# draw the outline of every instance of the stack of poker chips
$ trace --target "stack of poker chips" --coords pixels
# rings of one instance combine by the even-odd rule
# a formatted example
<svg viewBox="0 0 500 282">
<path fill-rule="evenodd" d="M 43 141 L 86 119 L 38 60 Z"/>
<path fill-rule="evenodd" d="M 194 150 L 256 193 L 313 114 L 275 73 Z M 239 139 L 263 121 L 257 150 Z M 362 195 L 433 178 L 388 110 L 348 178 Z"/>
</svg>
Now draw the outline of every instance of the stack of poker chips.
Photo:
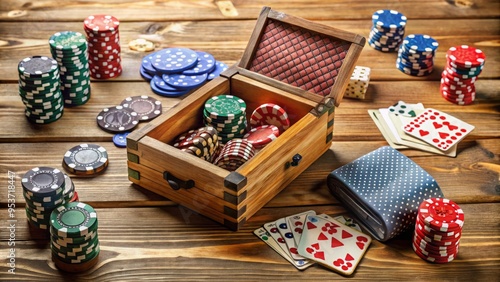
<svg viewBox="0 0 500 282">
<path fill-rule="evenodd" d="M 266 103 L 257 107 L 252 113 L 250 119 L 250 125 L 252 128 L 263 125 L 273 125 L 279 128 L 280 135 L 289 128 L 291 124 L 287 112 L 280 106 L 276 104 L 270 103 Z"/>
<path fill-rule="evenodd" d="M 364 99 L 369 84 L 370 78 L 371 69 L 368 67 L 360 66 L 356 66 L 352 74 L 349 82 L 344 94 L 344 96 L 349 98 Z"/>
<path fill-rule="evenodd" d="M 60 85 L 65 104 L 71 106 L 83 105 L 90 99 L 90 80 L 87 47 L 87 42 L 84 36 L 80 32 L 66 31 L 56 33 L 50 37 L 49 41 L 52 57 L 58 61 L 60 72 Z"/>
<path fill-rule="evenodd" d="M 217 96 L 214 96 L 206 101 L 203 113 L 205 125 L 214 127 L 218 132 L 219 138 L 223 144 L 234 138 L 242 138 L 245 133 L 247 125 L 246 112 L 246 105 L 245 101 L 238 97 L 230 95 L 221 95 Z"/>
<path fill-rule="evenodd" d="M 207 81 L 211 80 L 218 76 L 223 71 L 228 68 L 224 63 L 216 61 L 213 55 L 206 52 L 196 51 L 186 48 L 167 48 L 148 55 L 143 58 L 140 70 L 141 76 L 150 82 L 150 86 L 153 92 L 158 95 L 168 97 L 178 97 L 186 94 L 199 87 Z"/>
<path fill-rule="evenodd" d="M 429 75 L 433 70 L 434 55 L 439 45 L 437 41 L 428 35 L 416 34 L 411 34 L 406 37 L 400 47 L 398 52 L 398 56 L 396 66 L 398 69 L 406 74 L 414 76 L 422 76 Z"/>
<path fill-rule="evenodd" d="M 271 142 L 279 137 L 280 132 L 277 126 L 273 125 L 262 125 L 250 129 L 244 136 L 243 139 L 247 141 L 256 149 L 261 149 Z"/>
<path fill-rule="evenodd" d="M 48 231 L 50 224 L 50 215 L 53 210 L 66 202 L 66 198 L 64 194 L 66 187 L 65 176 L 60 170 L 50 167 L 35 167 L 28 171 L 22 178 L 21 182 L 23 189 L 23 193 L 26 203 L 26 208 L 25 208 L 28 221 L 31 226 Z"/>
<path fill-rule="evenodd" d="M 482 51 L 471 46 L 461 45 L 462 46 L 451 47 L 447 52 L 446 56 L 447 60 L 447 64 L 442 74 L 440 90 L 443 98 L 450 102 L 460 105 L 467 105 L 473 103 L 475 96 L 475 84 L 474 84 L 482 70 L 485 62 L 485 55 Z"/>
<path fill-rule="evenodd" d="M 65 170 L 76 175 L 89 176 L 99 174 L 105 171 L 109 163 L 107 150 L 103 147 L 99 145 L 93 144 L 80 144 L 69 149 L 64 155 L 62 164 Z"/>
<path fill-rule="evenodd" d="M 229 171 L 234 171 L 238 169 L 242 165 L 249 160 L 255 155 L 255 150 L 250 142 L 246 140 L 242 139 L 232 139 L 225 144 L 221 150 L 218 156 L 213 163 L 218 166 Z"/>
<path fill-rule="evenodd" d="M 437 263 L 444 263 L 451 262 L 457 255 L 464 222 L 464 214 L 462 210 L 457 204 L 450 200 L 441 198 L 431 198 L 422 202 L 419 208 L 415 228 L 412 246 L 416 254 L 421 258 L 427 261 Z"/>
<path fill-rule="evenodd" d="M 64 187 L 63 196 L 66 203 L 72 202 L 79 201 L 79 197 L 77 191 L 75 190 L 75 186 L 73 182 L 69 176 L 65 173 L 64 174 L 65 182 Z"/>
<path fill-rule="evenodd" d="M 108 15 L 91 15 L 84 20 L 84 29 L 87 35 L 90 73 L 91 77 L 98 79 L 107 79 L 116 77 L 120 75 L 122 71 L 120 54 L 121 50 L 119 38 L 119 22 L 115 17 Z"/>
<path fill-rule="evenodd" d="M 173 141 L 173 146 L 183 151 L 203 159 L 207 161 L 212 162 L 217 155 L 219 150 L 219 139 L 217 130 L 213 127 L 209 126 L 207 127 L 203 127 L 193 130 L 191 130 L 180 135 Z"/>
<path fill-rule="evenodd" d="M 65 271 L 72 272 L 81 272 L 89 269 L 97 263 L 100 251 L 100 247 L 97 230 L 98 226 L 97 213 L 91 206 L 82 202 L 73 202 L 58 207 L 51 212 L 50 219 L 50 236 L 51 242 L 52 258 L 57 267 Z"/>
<path fill-rule="evenodd" d="M 385 52 L 392 52 L 396 51 L 404 36 L 407 19 L 404 15 L 397 11 L 391 10 L 377 10 L 372 16 L 372 28 L 369 35 L 368 44 L 374 49 Z"/>
<path fill-rule="evenodd" d="M 44 56 L 35 56 L 26 58 L 19 62 L 18 66 L 19 80 L 19 93 L 26 108 L 25 111 L 28 121 L 39 124 L 46 124 L 51 123 L 57 120 L 63 115 L 64 105 L 60 88 L 60 75 L 57 61 Z"/>
</svg>

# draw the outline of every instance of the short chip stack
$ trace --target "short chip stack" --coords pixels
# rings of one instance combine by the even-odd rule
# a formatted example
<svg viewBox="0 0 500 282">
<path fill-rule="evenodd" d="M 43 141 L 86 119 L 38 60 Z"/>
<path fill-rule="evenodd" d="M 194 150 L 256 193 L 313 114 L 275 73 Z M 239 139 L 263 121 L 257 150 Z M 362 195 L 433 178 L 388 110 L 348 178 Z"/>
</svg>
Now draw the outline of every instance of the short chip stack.
<svg viewBox="0 0 500 282">
<path fill-rule="evenodd" d="M 214 127 L 218 132 L 220 140 L 223 144 L 234 138 L 242 138 L 244 135 L 247 127 L 246 110 L 246 105 L 245 101 L 238 97 L 231 95 L 221 95 L 217 96 L 214 96 L 206 101 L 203 113 L 205 125 Z"/>
<path fill-rule="evenodd" d="M 178 97 L 186 94 L 199 87 L 207 81 L 211 80 L 216 77 L 223 71 L 228 68 L 224 63 L 216 61 L 212 54 L 201 51 L 196 51 L 186 48 L 167 48 L 148 55 L 143 58 L 140 70 L 141 76 L 150 82 L 150 86 L 153 92 L 160 96 L 171 97 Z"/>
<path fill-rule="evenodd" d="M 451 47 L 447 52 L 446 56 L 447 60 L 447 64 L 442 74 L 441 85 L 440 89 L 442 97 L 448 101 L 460 105 L 468 105 L 474 102 L 476 92 L 475 91 L 475 83 L 484 66 L 485 60 L 485 54 L 480 50 L 471 46 L 463 45 L 459 46 Z"/>
<path fill-rule="evenodd" d="M 212 162 L 218 154 L 219 148 L 219 139 L 217 130 L 213 127 L 207 126 L 209 127 L 203 127 L 193 130 L 184 133 L 177 137 L 175 141 L 173 142 L 173 146 L 182 150 L 183 151 L 203 159 L 207 161 Z"/>
<path fill-rule="evenodd" d="M 50 224 L 50 217 L 52 210 L 65 203 L 64 190 L 65 192 L 65 176 L 60 170 L 50 167 L 35 167 L 28 171 L 22 178 L 21 182 L 23 189 L 23 193 L 26 203 L 26 212 L 27 218 L 31 226 L 48 231 Z"/>
<path fill-rule="evenodd" d="M 96 211 L 89 205 L 82 202 L 72 202 L 59 207 L 53 210 L 50 216 L 50 226 L 52 258 L 57 267 L 65 271 L 72 272 L 79 272 L 84 271 L 94 266 L 97 262 L 100 251 L 100 246 L 98 238 L 98 223 Z"/>
<path fill-rule="evenodd" d="M 47 124 L 58 120 L 63 115 L 64 105 L 60 88 L 60 75 L 57 60 L 43 56 L 32 56 L 21 60 L 18 65 L 19 81 L 19 93 L 26 108 L 25 114 L 29 122 L 40 124 Z"/>
<path fill-rule="evenodd" d="M 424 201 L 420 205 L 416 223 L 412 246 L 416 254 L 423 259 L 430 262 L 439 263 L 444 263 L 451 262 L 457 255 L 464 222 L 464 214 L 462 210 L 457 204 L 450 200 L 441 198 L 432 198 Z"/>
<path fill-rule="evenodd" d="M 273 125 L 279 128 L 280 135 L 289 128 L 291 124 L 288 114 L 282 107 L 276 104 L 270 103 L 265 103 L 256 108 L 253 112 L 250 118 L 250 124 L 252 128 L 263 125 Z"/>
<path fill-rule="evenodd" d="M 58 61 L 60 72 L 60 86 L 64 99 L 64 103 L 69 106 L 76 106 L 85 104 L 90 99 L 90 80 L 87 47 L 87 42 L 84 36 L 80 32 L 66 31 L 56 33 L 50 37 L 49 41 L 52 57 Z"/>
<path fill-rule="evenodd" d="M 215 159 L 214 164 L 229 171 L 234 171 L 238 169 L 242 165 L 249 160 L 255 155 L 255 150 L 250 142 L 246 140 L 242 139 L 232 139 L 225 144 L 216 160 Z"/>
<path fill-rule="evenodd" d="M 118 19 L 110 15 L 91 15 L 84 20 L 84 29 L 87 35 L 90 73 L 91 77 L 98 79 L 107 79 L 116 77 L 120 75 L 122 71 L 120 54 L 121 50 L 119 38 L 119 23 Z"/>
<path fill-rule="evenodd" d="M 369 67 L 359 66 L 355 66 L 354 70 L 352 74 L 349 82 L 344 94 L 344 97 L 360 99 L 364 99 L 369 84 L 370 78 L 371 69 Z"/>
<path fill-rule="evenodd" d="M 406 74 L 414 76 L 425 76 L 430 74 L 433 70 L 434 55 L 439 45 L 436 40 L 428 35 L 416 34 L 411 34 L 406 37 L 400 47 L 398 53 L 398 57 L 396 62 L 396 66 L 398 69 Z"/>
<path fill-rule="evenodd" d="M 372 16 L 372 28 L 369 35 L 368 44 L 374 49 L 385 52 L 392 52 L 396 51 L 404 36 L 407 19 L 404 15 L 397 11 L 393 10 L 377 10 Z"/>
<path fill-rule="evenodd" d="M 104 147 L 94 144 L 80 144 L 68 150 L 64 155 L 62 164 L 65 170 L 76 175 L 89 176 L 101 173 L 107 168 L 109 163 L 107 151 Z"/>
<path fill-rule="evenodd" d="M 251 144 L 256 149 L 261 149 L 274 140 L 280 136 L 280 132 L 277 126 L 271 125 L 262 125 L 253 128 L 246 133 L 243 138 Z"/>
</svg>

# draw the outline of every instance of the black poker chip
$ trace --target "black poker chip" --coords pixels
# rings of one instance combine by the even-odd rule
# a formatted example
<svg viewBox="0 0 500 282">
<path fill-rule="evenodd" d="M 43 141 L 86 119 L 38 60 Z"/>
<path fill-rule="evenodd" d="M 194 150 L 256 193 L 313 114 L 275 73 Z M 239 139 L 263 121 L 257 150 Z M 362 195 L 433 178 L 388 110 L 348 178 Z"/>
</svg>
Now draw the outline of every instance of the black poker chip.
<svg viewBox="0 0 500 282">
<path fill-rule="evenodd" d="M 156 99 L 143 94 L 142 96 L 138 96 L 128 97 L 121 102 L 121 105 L 125 108 L 129 108 L 137 113 L 141 121 L 146 121 L 151 120 L 159 116 L 162 112 L 162 103 Z"/>
<path fill-rule="evenodd" d="M 65 178 L 63 173 L 58 169 L 50 167 L 36 167 L 29 170 L 23 177 L 21 181 L 24 190 L 35 195 L 42 197 L 50 196 L 58 194 L 62 192 L 64 185 Z"/>
<path fill-rule="evenodd" d="M 137 112 L 130 108 L 124 107 L 122 105 L 103 109 L 96 117 L 98 125 L 104 130 L 109 132 L 116 133 L 130 131 L 135 127 L 136 127 L 139 121 L 139 116 Z"/>
<path fill-rule="evenodd" d="M 99 173 L 103 171 L 107 168 L 109 162 L 107 150 L 103 147 L 95 144 L 80 144 L 68 150 L 65 154 L 63 158 L 63 167 L 68 171 L 75 174 L 82 175 L 90 175 Z"/>
</svg>

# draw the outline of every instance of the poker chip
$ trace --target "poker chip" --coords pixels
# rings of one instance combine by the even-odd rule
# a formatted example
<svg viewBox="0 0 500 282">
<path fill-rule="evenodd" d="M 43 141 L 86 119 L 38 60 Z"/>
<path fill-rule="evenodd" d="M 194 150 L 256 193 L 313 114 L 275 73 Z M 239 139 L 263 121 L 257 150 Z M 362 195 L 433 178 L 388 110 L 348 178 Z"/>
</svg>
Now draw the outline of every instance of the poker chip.
<svg viewBox="0 0 500 282">
<path fill-rule="evenodd" d="M 19 62 L 18 67 L 19 80 L 18 83 L 19 87 L 18 92 L 25 107 L 25 115 L 29 122 L 37 124 L 48 124 L 58 120 L 63 115 L 64 107 L 63 99 L 61 91 L 60 76 L 58 62 L 54 59 L 43 56 L 33 56 L 25 58 Z"/>
<path fill-rule="evenodd" d="M 485 55 L 482 51 L 471 46 L 463 45 L 452 47 L 446 52 L 447 63 L 441 75 L 441 84 L 440 89 L 441 95 L 445 100 L 458 105 L 468 105 L 474 103 L 476 93 L 474 84 L 482 70 L 486 59 Z"/>
<path fill-rule="evenodd" d="M 274 140 L 278 137 L 280 133 L 278 127 L 271 125 L 263 125 L 256 127 L 252 128 L 249 132 L 244 135 L 243 139 L 247 140 L 255 149 L 260 149 Z"/>
<path fill-rule="evenodd" d="M 433 72 L 434 56 L 439 45 L 436 40 L 428 35 L 416 34 L 409 34 L 403 41 L 398 50 L 398 57 L 396 61 L 396 68 L 406 74 L 414 76 L 426 76 Z"/>
<path fill-rule="evenodd" d="M 109 161 L 107 152 L 105 148 L 101 146 L 94 144 L 80 144 L 70 149 L 64 154 L 63 161 L 63 166 L 67 171 L 77 175 L 92 175 L 97 174 L 103 172 L 107 168 Z"/>
<path fill-rule="evenodd" d="M 145 39 L 139 38 L 141 39 L 137 39 L 130 41 L 128 45 L 131 50 L 143 52 L 153 51 L 155 48 L 155 47 L 154 43 Z"/>
<path fill-rule="evenodd" d="M 98 79 L 107 79 L 114 78 L 120 75 L 122 71 L 120 53 L 121 49 L 119 41 L 119 21 L 114 16 L 108 15 L 91 15 L 84 20 L 84 27 L 88 44 L 89 64 L 89 72 L 91 77 Z"/>
<path fill-rule="evenodd" d="M 179 97 L 186 94 L 202 85 L 207 81 L 216 77 L 228 67 L 224 64 L 216 61 L 212 54 L 201 51 L 196 51 L 186 48 L 166 48 L 143 57 L 140 69 L 140 73 L 143 78 L 150 82 L 151 90 L 158 95 L 168 97 Z"/>
<path fill-rule="evenodd" d="M 122 148 L 126 148 L 127 144 L 126 136 L 127 137 L 129 133 L 130 132 L 126 132 L 124 133 L 118 133 L 113 136 L 113 143 L 114 143 L 116 147 Z"/>
<path fill-rule="evenodd" d="M 412 246 L 416 254 L 424 260 L 436 263 L 446 263 L 452 261 L 458 253 L 460 240 L 464 221 L 464 214 L 460 207 L 451 200 L 440 198 L 433 198 L 423 201 L 420 205 L 416 221 Z"/>
<path fill-rule="evenodd" d="M 57 266 L 67 271 L 74 272 L 84 271 L 95 264 L 94 262 L 98 256 L 100 251 L 100 245 L 97 232 L 98 224 L 97 213 L 91 206 L 82 202 L 72 202 L 64 205 L 60 206 L 53 210 L 50 216 L 50 236 L 52 255 L 53 260 Z"/>
<path fill-rule="evenodd" d="M 281 134 L 288 129 L 290 125 L 290 121 L 287 113 L 283 108 L 278 105 L 270 103 L 265 103 L 256 108 L 253 112 L 250 119 L 250 126 L 254 127 L 262 125 L 272 125 L 277 126 Z"/>
<path fill-rule="evenodd" d="M 210 98 L 206 101 L 204 106 L 203 115 L 205 125 L 214 127 L 217 131 L 222 143 L 224 144 L 231 139 L 236 138 L 242 138 L 247 130 L 246 109 L 246 105 L 245 101 L 238 97 L 231 95 L 218 95 Z"/>
<path fill-rule="evenodd" d="M 234 171 L 238 169 L 242 165 L 249 160 L 255 155 L 255 150 L 250 142 L 246 140 L 242 139 L 232 139 L 227 142 L 222 148 L 220 153 L 213 163 L 216 165 L 229 171 Z"/>
<path fill-rule="evenodd" d="M 130 108 L 119 105 L 110 108 L 106 108 L 101 111 L 96 117 L 97 123 L 101 129 L 109 132 L 116 133 L 126 132 L 131 130 L 136 127 L 139 122 L 139 116 L 137 112 Z"/>
<path fill-rule="evenodd" d="M 407 18 L 399 12 L 394 10 L 377 10 L 372 16 L 372 28 L 369 35 L 368 44 L 373 48 L 379 51 L 386 52 L 392 52 L 397 51 L 398 47 L 402 41 L 404 35 Z"/>
<path fill-rule="evenodd" d="M 85 104 L 89 100 L 91 92 L 90 89 L 90 78 L 86 38 L 80 32 L 66 31 L 62 31 L 56 33 L 50 37 L 49 42 L 52 56 L 58 63 L 60 70 L 60 84 L 64 102 L 67 106 L 76 106 Z"/>
<path fill-rule="evenodd" d="M 214 156 L 218 154 L 219 144 L 219 138 L 218 131 L 213 127 L 208 126 L 206 127 L 202 127 L 194 130 L 190 130 L 178 136 L 173 142 L 173 146 L 182 150 L 185 152 L 192 154 L 207 161 L 213 160 Z"/>
<path fill-rule="evenodd" d="M 136 112 L 138 116 L 141 121 L 148 121 L 153 119 L 159 116 L 162 112 L 162 106 L 161 102 L 154 98 L 144 95 L 137 96 L 129 97 L 125 98 L 120 104 L 125 108 L 131 108 L 135 112 Z"/>
</svg>

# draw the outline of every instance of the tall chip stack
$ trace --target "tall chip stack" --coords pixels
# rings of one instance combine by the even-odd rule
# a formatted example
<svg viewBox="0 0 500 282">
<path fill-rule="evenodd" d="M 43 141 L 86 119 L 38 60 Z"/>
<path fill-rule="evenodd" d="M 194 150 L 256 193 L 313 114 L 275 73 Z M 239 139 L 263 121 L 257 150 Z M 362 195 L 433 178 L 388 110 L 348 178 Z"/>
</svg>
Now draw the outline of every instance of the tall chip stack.
<svg viewBox="0 0 500 282">
<path fill-rule="evenodd" d="M 393 52 L 397 50 L 399 45 L 402 41 L 404 36 L 407 20 L 406 16 L 395 10 L 377 10 L 372 16 L 372 28 L 369 35 L 368 44 L 373 48 L 379 51 L 386 52 Z"/>
<path fill-rule="evenodd" d="M 417 34 L 409 34 L 403 41 L 398 51 L 398 57 L 396 63 L 396 67 L 403 73 L 414 76 L 425 76 L 432 73 L 434 64 L 434 56 L 439 45 L 437 41 L 429 35 Z"/>
<path fill-rule="evenodd" d="M 52 255 L 52 259 L 59 269 L 69 272 L 82 272 L 88 270 L 97 263 L 100 251 L 100 246 L 97 233 L 98 223 L 96 211 L 89 205 L 82 202 L 72 202 L 54 209 L 50 216 L 50 234 Z"/>
<path fill-rule="evenodd" d="M 90 82 L 89 67 L 87 49 L 87 42 L 82 33 L 70 31 L 63 31 L 56 33 L 50 37 L 49 41 L 52 57 L 58 61 L 60 72 L 60 83 L 65 105 L 72 106 L 84 105 L 90 99 Z"/>
<path fill-rule="evenodd" d="M 121 50 L 119 38 L 119 21 L 114 16 L 106 15 L 91 15 L 84 20 L 84 29 L 87 36 L 90 72 L 91 78 L 102 79 L 108 79 L 116 77 L 122 73 L 121 60 L 120 54 Z"/>
<path fill-rule="evenodd" d="M 465 45 L 452 47 L 446 52 L 447 63 L 442 73 L 440 90 L 443 98 L 448 101 L 458 105 L 468 105 L 474 102 L 476 93 L 475 90 L 475 82 L 482 71 L 486 58 L 484 53 L 479 49 Z"/>
<path fill-rule="evenodd" d="M 58 120 L 63 115 L 64 105 L 60 88 L 60 75 L 57 61 L 45 56 L 32 56 L 21 60 L 18 65 L 19 81 L 19 93 L 26 108 L 25 114 L 29 122 L 40 124 L 48 124 Z"/>
<path fill-rule="evenodd" d="M 241 98 L 230 95 L 220 95 L 212 97 L 205 102 L 204 113 L 203 111 L 205 125 L 214 127 L 217 131 L 220 139 L 223 144 L 234 138 L 242 138 L 245 133 L 247 125 L 246 112 L 246 103 Z"/>
<path fill-rule="evenodd" d="M 66 203 L 65 202 L 64 192 L 66 183 L 64 173 L 55 168 L 49 167 L 35 167 L 26 172 L 22 178 L 21 182 L 23 189 L 23 194 L 26 204 L 25 208 L 28 221 L 31 226 L 48 232 L 50 224 L 50 216 L 53 210 L 59 206 Z"/>
</svg>

